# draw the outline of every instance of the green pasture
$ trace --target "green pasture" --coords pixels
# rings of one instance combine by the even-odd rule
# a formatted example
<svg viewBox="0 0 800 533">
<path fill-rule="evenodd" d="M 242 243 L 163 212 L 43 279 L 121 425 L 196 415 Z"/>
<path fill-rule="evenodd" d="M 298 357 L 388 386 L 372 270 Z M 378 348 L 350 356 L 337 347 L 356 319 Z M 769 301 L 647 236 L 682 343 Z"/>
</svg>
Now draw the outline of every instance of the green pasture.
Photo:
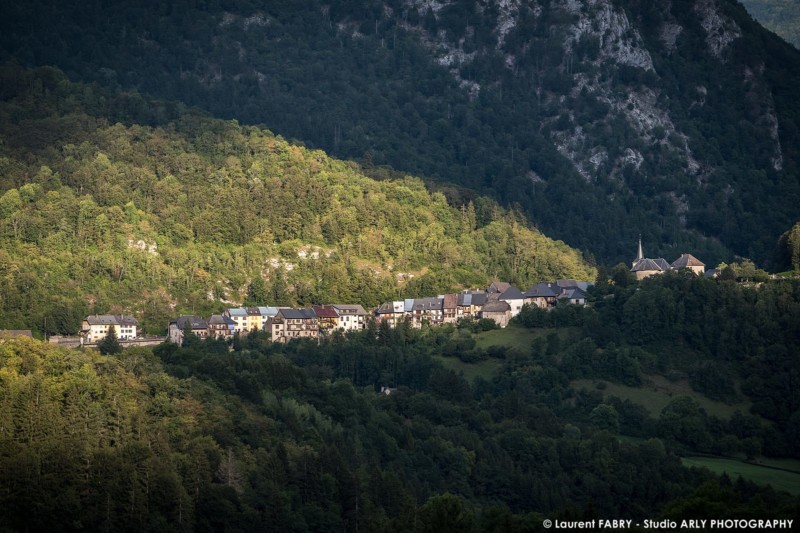
<svg viewBox="0 0 800 533">
<path fill-rule="evenodd" d="M 646 408 L 653 417 L 658 417 L 662 410 L 675 398 L 679 396 L 692 396 L 708 414 L 723 419 L 728 419 L 737 409 L 743 413 L 748 413 L 750 408 L 750 402 L 744 401 L 732 404 L 728 404 L 710 399 L 703 395 L 691 389 L 690 385 L 684 380 L 676 382 L 672 382 L 661 376 L 652 376 L 645 376 L 645 382 L 639 387 L 635 387 L 604 381 L 605 387 L 602 391 L 605 396 L 616 396 L 623 400 L 627 399 Z M 584 388 L 588 390 L 597 389 L 597 384 L 603 380 L 583 379 L 571 381 L 571 386 L 577 390 Z"/>
<path fill-rule="evenodd" d="M 548 329 L 536 329 L 526 328 L 515 324 L 511 324 L 503 329 L 497 329 L 479 333 L 475 335 L 477 347 L 485 349 L 491 346 L 505 346 L 518 349 L 524 353 L 530 351 L 531 345 L 535 339 L 547 336 L 552 330 Z"/>
<path fill-rule="evenodd" d="M 682 458 L 683 465 L 691 467 L 705 467 L 717 474 L 726 474 L 733 480 L 740 477 L 760 485 L 770 485 L 777 490 L 782 490 L 795 495 L 800 495 L 800 470 L 793 470 L 798 468 L 798 461 L 786 460 L 788 461 L 773 460 L 757 463 L 745 462 L 734 459 L 718 457 L 702 457 L 697 456 Z"/>
<path fill-rule="evenodd" d="M 453 370 L 457 373 L 462 373 L 467 381 L 471 383 L 475 377 L 480 376 L 487 380 L 491 380 L 494 375 L 502 368 L 503 361 L 498 359 L 488 358 L 482 361 L 475 363 L 466 363 L 455 357 L 434 356 L 434 359 L 440 361 L 445 367 Z"/>
</svg>

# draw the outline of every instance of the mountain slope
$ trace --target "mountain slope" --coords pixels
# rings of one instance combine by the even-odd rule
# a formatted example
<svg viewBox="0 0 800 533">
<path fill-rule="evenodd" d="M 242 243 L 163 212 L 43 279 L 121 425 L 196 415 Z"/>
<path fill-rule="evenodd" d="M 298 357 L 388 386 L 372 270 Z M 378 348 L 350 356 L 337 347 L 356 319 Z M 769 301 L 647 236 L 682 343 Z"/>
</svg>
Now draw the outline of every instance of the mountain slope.
<svg viewBox="0 0 800 533">
<path fill-rule="evenodd" d="M 800 46 L 800 6 L 796 1 L 790 0 L 741 0 L 741 2 L 753 16 L 757 20 L 765 27 L 776 33 L 796 47 Z"/>
<path fill-rule="evenodd" d="M 634 239 L 641 232 L 651 254 L 671 256 L 688 250 L 712 264 L 735 253 L 765 261 L 779 236 L 800 218 L 798 177 L 800 53 L 756 25 L 740 5 L 728 0 L 665 1 L 605 0 L 429 2 L 416 0 L 354 1 L 323 4 L 310 0 L 277 5 L 234 0 L 206 6 L 132 2 L 60 3 L 41 0 L 0 7 L 0 42 L 5 54 L 27 64 L 57 64 L 73 77 L 130 88 L 203 107 L 218 116 L 265 124 L 283 135 L 343 155 L 491 193 L 503 203 L 517 205 L 543 230 L 608 262 L 630 261 Z"/>
<path fill-rule="evenodd" d="M 525 287 L 534 282 L 559 277 L 594 279 L 595 273 L 578 252 L 525 226 L 517 215 L 484 198 L 451 207 L 441 193 L 430 193 L 416 177 L 376 180 L 366 177 L 357 165 L 291 144 L 265 130 L 214 119 L 180 105 L 150 101 L 135 94 L 115 94 L 68 82 L 61 73 L 48 67 L 32 71 L 8 65 L 0 69 L 0 208 L 0 321 L 4 328 L 48 328 L 49 333 L 72 333 L 88 311 L 136 313 L 151 332 L 162 331 L 171 316 L 189 311 L 208 313 L 221 308 L 224 301 L 249 301 L 273 305 L 351 302 L 374 306 L 386 299 L 429 295 L 486 284 L 493 278 L 507 279 Z M 142 126 L 135 121 L 160 121 L 159 127 Z"/>
</svg>

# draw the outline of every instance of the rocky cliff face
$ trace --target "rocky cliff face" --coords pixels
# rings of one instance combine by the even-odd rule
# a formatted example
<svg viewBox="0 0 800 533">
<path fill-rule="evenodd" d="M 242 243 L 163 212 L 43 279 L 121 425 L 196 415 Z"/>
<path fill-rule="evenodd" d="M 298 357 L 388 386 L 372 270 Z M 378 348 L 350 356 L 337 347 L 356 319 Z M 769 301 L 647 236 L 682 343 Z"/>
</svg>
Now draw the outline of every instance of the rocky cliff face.
<svg viewBox="0 0 800 533">
<path fill-rule="evenodd" d="M 702 177 L 705 166 L 691 151 L 688 134 L 674 124 L 670 110 L 670 96 L 660 87 L 659 74 L 650 51 L 667 58 L 674 52 L 686 28 L 669 12 L 670 2 L 655 2 L 662 18 L 656 26 L 655 38 L 645 41 L 638 26 L 629 19 L 623 3 L 610 0 L 556 0 L 552 1 L 489 0 L 478 3 L 476 8 L 482 16 L 494 16 L 495 45 L 493 50 L 467 50 L 465 46 L 475 29 L 467 27 L 465 33 L 454 40 L 444 29 L 431 34 L 420 25 L 403 25 L 419 34 L 439 64 L 447 68 L 474 99 L 483 85 L 494 82 L 483 78 L 467 79 L 463 74 L 481 53 L 499 54 L 498 59 L 509 73 L 520 76 L 519 56 L 535 52 L 524 34 L 530 27 L 530 22 L 544 21 L 551 35 L 557 35 L 562 61 L 555 67 L 569 78 L 571 87 L 563 93 L 535 88 L 534 96 L 557 109 L 569 119 L 556 122 L 557 116 L 545 120 L 550 138 L 560 154 L 570 160 L 577 171 L 588 181 L 618 178 L 623 168 L 630 167 L 640 173 L 645 157 L 643 150 L 666 150 L 680 159 L 687 174 Z M 762 64 L 754 70 L 751 66 L 735 67 L 751 104 L 759 111 L 752 121 L 772 143 L 771 167 L 780 171 L 783 166 L 778 120 L 773 99 L 764 81 L 764 69 Z M 693 5 L 692 13 L 702 29 L 706 53 L 722 64 L 727 62 L 732 43 L 742 36 L 741 27 L 721 9 L 720 0 L 697 0 Z M 611 156 L 603 138 L 587 134 L 587 128 L 623 120 L 635 134 Z M 572 110 L 578 97 L 591 98 L 607 110 L 603 116 L 588 122 L 576 118 Z M 405 0 L 406 6 L 416 9 L 424 16 L 439 17 L 447 8 L 456 4 L 456 0 Z M 613 83 L 622 66 L 646 75 L 646 82 L 621 92 Z M 698 84 L 694 89 L 692 106 L 703 107 L 708 88 Z M 507 36 L 516 32 L 524 43 L 521 47 L 507 44 Z M 592 48 L 588 57 L 581 49 Z M 575 69 L 575 62 L 581 62 L 581 69 Z"/>
</svg>

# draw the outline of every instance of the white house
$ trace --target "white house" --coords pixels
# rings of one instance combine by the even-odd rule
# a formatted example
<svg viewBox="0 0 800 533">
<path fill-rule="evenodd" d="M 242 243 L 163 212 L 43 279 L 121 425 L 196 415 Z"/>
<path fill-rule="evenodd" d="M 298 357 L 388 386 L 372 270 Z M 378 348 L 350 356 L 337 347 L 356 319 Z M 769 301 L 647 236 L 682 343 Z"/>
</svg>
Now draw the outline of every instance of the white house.
<svg viewBox="0 0 800 533">
<path fill-rule="evenodd" d="M 114 328 L 116 337 L 121 340 L 133 339 L 137 337 L 138 320 L 131 316 L 119 315 L 91 315 L 86 317 L 82 323 L 81 332 L 81 336 L 84 343 L 94 344 L 106 337 L 110 328 Z"/>
</svg>

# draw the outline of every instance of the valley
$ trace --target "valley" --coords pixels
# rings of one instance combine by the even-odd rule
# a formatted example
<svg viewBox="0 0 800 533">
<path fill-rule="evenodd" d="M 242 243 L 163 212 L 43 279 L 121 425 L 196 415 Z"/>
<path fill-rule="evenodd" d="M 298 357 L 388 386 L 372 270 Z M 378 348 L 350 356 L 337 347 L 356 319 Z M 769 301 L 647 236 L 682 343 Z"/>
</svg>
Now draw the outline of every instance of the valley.
<svg viewBox="0 0 800 533">
<path fill-rule="evenodd" d="M 340 2 L 33 0 L 0 5 L 0 531 L 218 531 L 533 532 L 555 524 L 656 524 L 664 532 L 685 520 L 759 520 L 785 524 L 800 517 L 800 51 L 763 27 L 736 0 L 345 0 Z M 750 0 L 746 7 L 787 36 L 792 17 L 773 15 L 788 3 Z"/>
</svg>

